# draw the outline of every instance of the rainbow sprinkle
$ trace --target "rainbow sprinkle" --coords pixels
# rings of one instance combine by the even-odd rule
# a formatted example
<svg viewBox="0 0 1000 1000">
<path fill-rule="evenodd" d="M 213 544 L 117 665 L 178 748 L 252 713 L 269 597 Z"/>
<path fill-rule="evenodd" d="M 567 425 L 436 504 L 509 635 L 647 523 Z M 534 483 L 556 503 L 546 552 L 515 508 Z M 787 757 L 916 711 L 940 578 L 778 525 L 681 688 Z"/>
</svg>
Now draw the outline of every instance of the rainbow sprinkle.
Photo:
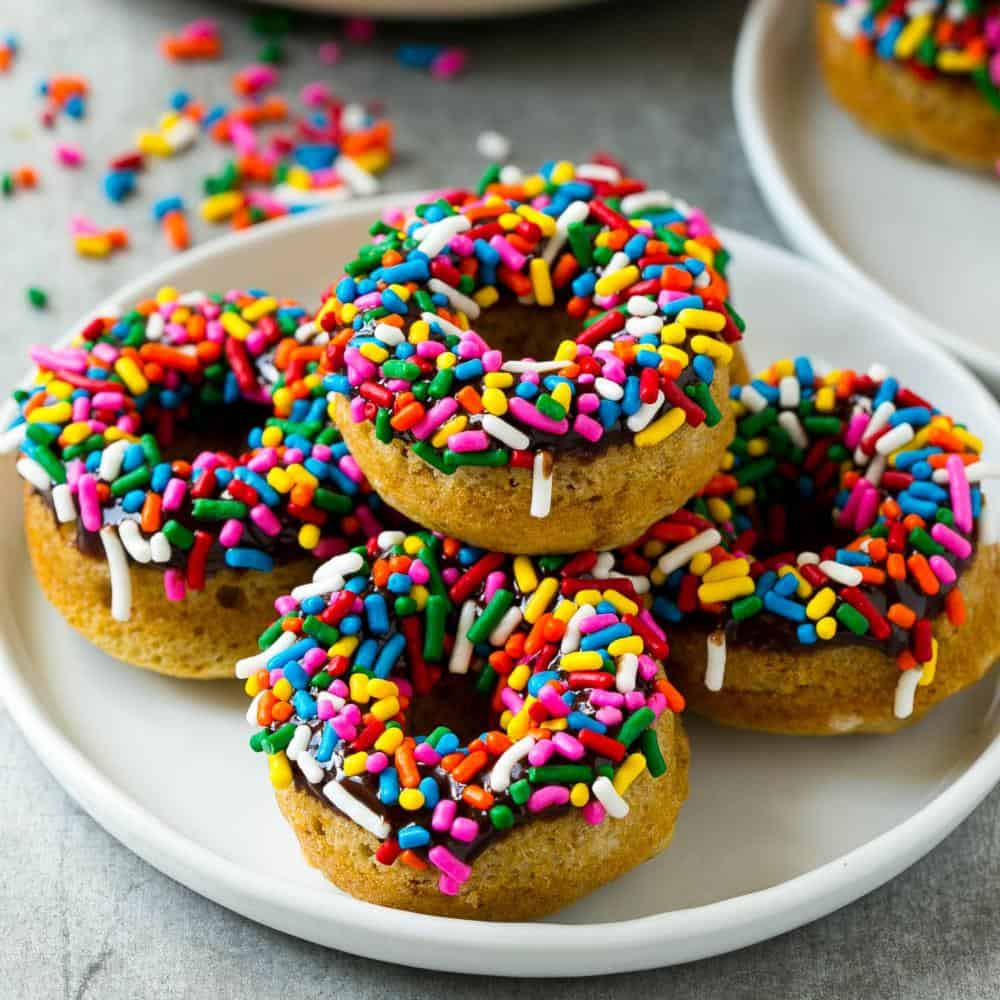
<svg viewBox="0 0 1000 1000">
<path fill-rule="evenodd" d="M 938 75 L 970 77 L 993 107 L 1000 112 L 1000 3 L 981 0 L 886 0 L 829 0 L 838 6 L 835 23 L 841 35 L 865 51 L 874 53 L 883 59 L 899 61 L 907 66 L 920 78 L 928 79 Z"/>
<path fill-rule="evenodd" d="M 714 426 L 722 417 L 710 394 L 718 364 L 728 365 L 744 325 L 727 301 L 726 255 L 704 214 L 626 175 L 610 163 L 573 164 L 564 161 L 546 163 L 537 174 L 525 176 L 516 168 L 491 166 L 475 191 L 449 191 L 406 216 L 375 224 L 374 242 L 362 248 L 329 293 L 315 321 L 332 335 L 326 357 L 327 387 L 348 397 L 353 421 L 372 421 L 378 440 L 402 439 L 419 458 L 448 475 L 465 466 L 535 468 L 533 516 L 546 517 L 552 496 L 543 487 L 551 478 L 550 452 L 568 448 L 598 449 L 623 436 L 640 448 L 658 445 L 686 424 Z M 551 359 L 508 358 L 474 330 L 479 317 L 504 298 L 545 309 L 560 305 L 582 332 L 561 342 Z"/>
<path fill-rule="evenodd" d="M 316 370 L 326 339 L 298 304 L 257 291 L 210 295 L 165 289 L 120 317 L 99 317 L 90 322 L 67 348 L 35 347 L 30 354 L 39 368 L 35 385 L 14 395 L 20 411 L 2 443 L 19 448 L 18 472 L 50 502 L 57 522 L 78 524 L 84 542 L 101 540 L 112 570 L 112 614 L 127 621 L 131 604 L 126 555 L 135 563 L 162 567 L 167 599 L 181 600 L 188 589 L 199 590 L 213 568 L 268 571 L 277 561 L 305 554 L 324 560 L 348 548 L 344 538 L 362 538 L 381 530 L 378 502 L 328 419 L 323 380 Z M 211 436 L 212 412 L 232 407 L 222 420 L 229 430 L 243 417 L 250 429 L 245 453 L 203 450 L 192 459 L 167 457 L 178 432 L 195 421 Z"/>
<path fill-rule="evenodd" d="M 275 601 L 280 617 L 260 638 L 260 653 L 239 662 L 236 675 L 246 680 L 252 749 L 266 754 L 272 785 L 281 790 L 296 782 L 381 840 L 376 860 L 438 870 L 440 891 L 454 896 L 471 875 L 470 860 L 496 835 L 537 816 L 575 807 L 590 825 L 628 815 L 627 789 L 646 769 L 656 778 L 667 770 L 654 725 L 664 711 L 681 711 L 684 700 L 661 674 L 659 662 L 669 653 L 666 638 L 645 607 L 649 580 L 621 573 L 610 553 L 535 558 L 492 553 L 428 533 L 384 532 L 365 546 L 337 556 L 317 569 L 312 582 Z M 490 727 L 469 739 L 442 725 L 425 735 L 412 733 L 406 720 L 411 701 L 438 691 L 456 698 L 454 683 L 481 701 L 480 719 Z"/>
</svg>

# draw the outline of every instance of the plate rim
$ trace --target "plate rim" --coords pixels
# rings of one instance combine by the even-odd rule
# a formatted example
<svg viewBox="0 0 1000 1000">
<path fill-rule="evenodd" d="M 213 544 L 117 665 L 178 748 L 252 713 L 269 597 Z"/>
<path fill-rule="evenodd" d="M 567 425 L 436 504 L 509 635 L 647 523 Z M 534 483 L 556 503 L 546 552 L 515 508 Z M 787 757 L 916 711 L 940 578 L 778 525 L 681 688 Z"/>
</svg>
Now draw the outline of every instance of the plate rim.
<svg viewBox="0 0 1000 1000">
<path fill-rule="evenodd" d="M 766 55 L 780 31 L 782 18 L 794 4 L 784 0 L 753 0 L 744 17 L 736 47 L 732 83 L 732 95 L 738 134 L 753 175 L 768 207 L 786 238 L 801 253 L 840 273 L 855 283 L 864 294 L 874 297 L 901 319 L 918 327 L 923 335 L 941 345 L 991 379 L 1000 381 L 1000 351 L 994 352 L 969 342 L 910 306 L 865 272 L 829 235 L 797 187 L 779 152 L 779 144 L 773 140 L 771 121 L 766 111 L 765 95 L 767 75 L 780 60 L 767 60 Z M 803 10 L 793 16 L 811 19 L 814 0 L 806 0 Z"/>
<path fill-rule="evenodd" d="M 711 903 L 619 921 L 582 924 L 480 922 L 393 910 L 318 887 L 291 886 L 280 901 L 271 898 L 242 867 L 178 831 L 140 805 L 74 745 L 29 686 L 17 660 L 31 663 L 14 620 L 11 602 L 5 602 L 0 619 L 0 678 L 9 715 L 41 762 L 68 794 L 103 828 L 148 863 L 195 892 L 250 919 L 328 947 L 327 927 L 337 924 L 352 931 L 336 947 L 352 953 L 432 969 L 511 976 L 525 973 L 510 957 L 531 959 L 532 975 L 592 975 L 642 970 L 720 954 L 773 937 L 836 910 L 894 877 L 938 844 L 978 805 L 1000 779 L 1000 731 L 951 783 L 907 819 L 837 858 L 777 885 Z M 148 294 L 148 287 L 169 282 L 177 270 L 216 258 L 251 241 L 264 242 L 299 228 L 321 227 L 337 219 L 403 203 L 415 196 L 404 192 L 337 205 L 213 240 L 153 268 L 108 297 L 98 310 Z M 818 266 L 753 236 L 721 228 L 724 240 L 783 258 L 785 266 L 815 272 Z M 923 341 L 938 363 L 969 383 L 969 389 L 996 410 L 997 404 L 975 377 L 934 343 Z M 483 961 L 487 947 L 503 958 Z M 386 934 L 394 938 L 394 953 L 384 947 Z M 10 402 L 0 409 L 0 422 L 10 414 Z M 421 951 L 399 951 L 419 944 Z M 659 952 L 670 948 L 666 962 Z"/>
</svg>

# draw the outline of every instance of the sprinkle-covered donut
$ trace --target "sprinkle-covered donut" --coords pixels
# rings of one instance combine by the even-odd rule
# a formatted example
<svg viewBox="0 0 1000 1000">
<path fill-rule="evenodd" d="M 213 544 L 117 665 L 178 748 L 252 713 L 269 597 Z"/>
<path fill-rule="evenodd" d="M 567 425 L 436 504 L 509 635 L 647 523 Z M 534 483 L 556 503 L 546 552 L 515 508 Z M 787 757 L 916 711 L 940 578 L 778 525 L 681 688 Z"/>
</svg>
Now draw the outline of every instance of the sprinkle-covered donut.
<svg viewBox="0 0 1000 1000">
<path fill-rule="evenodd" d="M 984 503 L 980 482 L 1000 469 L 980 459 L 980 439 L 878 367 L 867 372 L 819 371 L 808 358 L 780 361 L 751 382 L 732 390 L 737 432 L 722 468 L 686 508 L 641 539 L 625 564 L 630 572 L 650 572 L 656 594 L 653 612 L 662 624 L 689 623 L 672 630 L 674 653 L 672 672 L 694 709 L 726 723 L 791 732 L 832 732 L 891 729 L 981 676 L 1000 652 L 1000 622 L 989 606 L 999 558 L 995 544 L 980 545 L 976 534 Z M 655 551 L 656 567 L 644 562 Z"/>
<path fill-rule="evenodd" d="M 1000 159 L 1000 2 L 976 0 L 819 0 L 817 13 L 818 45 L 826 80 L 833 97 L 871 131 L 926 154 L 978 168 L 994 169 Z"/>
<path fill-rule="evenodd" d="M 326 354 L 327 386 L 340 395 L 333 416 L 362 469 L 385 500 L 419 523 L 488 548 L 529 553 L 609 548 L 632 540 L 653 521 L 680 506 L 710 475 L 732 433 L 724 403 L 729 368 L 744 325 L 727 301 L 726 254 L 704 214 L 606 164 L 551 162 L 527 177 L 515 168 L 491 169 L 474 191 L 454 190 L 373 226 L 372 237 L 329 292 L 316 321 L 332 338 Z"/>
<path fill-rule="evenodd" d="M 327 339 L 298 304 L 257 292 L 231 292 L 224 296 L 162 290 L 123 315 L 94 318 L 67 347 L 34 349 L 30 354 L 38 367 L 35 385 L 16 393 L 18 414 L 5 440 L 19 449 L 17 469 L 27 484 L 25 517 L 29 547 L 41 587 L 67 620 L 101 648 L 133 664 L 181 676 L 222 677 L 248 629 L 258 631 L 269 619 L 274 594 L 304 575 L 311 560 L 329 558 L 382 526 L 369 505 L 378 504 L 327 416 L 326 394 L 316 369 Z"/>
<path fill-rule="evenodd" d="M 407 909 L 488 919 L 519 919 L 553 911 L 649 857 L 667 843 L 687 787 L 687 746 L 678 717 L 684 702 L 660 670 L 668 640 L 647 609 L 649 580 L 622 573 L 612 553 L 532 558 L 492 553 L 428 533 L 387 532 L 317 568 L 313 580 L 275 602 L 281 616 L 260 638 L 261 653 L 239 661 L 237 675 L 246 679 L 253 749 L 266 754 L 279 805 L 301 842 L 306 858 L 337 885 L 364 899 Z"/>
</svg>

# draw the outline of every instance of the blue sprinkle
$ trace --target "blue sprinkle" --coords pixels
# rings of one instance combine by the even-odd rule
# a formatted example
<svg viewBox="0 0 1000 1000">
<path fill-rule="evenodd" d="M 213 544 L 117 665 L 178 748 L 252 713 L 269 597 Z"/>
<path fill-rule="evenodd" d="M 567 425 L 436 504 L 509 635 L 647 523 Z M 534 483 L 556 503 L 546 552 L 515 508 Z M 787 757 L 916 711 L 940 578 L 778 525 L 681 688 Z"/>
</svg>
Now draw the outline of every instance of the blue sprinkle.
<svg viewBox="0 0 1000 1000">
<path fill-rule="evenodd" d="M 370 632 L 376 635 L 385 635 L 389 629 L 389 621 L 387 605 L 384 597 L 378 593 L 371 593 L 364 600 L 364 606 Z"/>
<path fill-rule="evenodd" d="M 374 672 L 377 677 L 388 678 L 392 670 L 404 649 L 406 640 L 403 634 L 397 633 L 386 642 L 379 654 L 374 667 Z"/>
<path fill-rule="evenodd" d="M 406 850 L 425 846 L 431 842 L 431 836 L 428 830 L 423 826 L 416 824 L 409 824 L 398 831 L 398 844 L 401 849 Z"/>
<path fill-rule="evenodd" d="M 339 738 L 336 732 L 329 722 L 324 728 L 320 742 L 315 754 L 315 758 L 318 762 L 325 763 L 331 759 L 334 750 Z"/>
<path fill-rule="evenodd" d="M 268 670 L 279 669 L 305 655 L 309 650 L 317 647 L 317 641 L 311 637 L 307 637 L 298 641 L 288 648 L 276 654 L 268 659 L 266 665 Z"/>
<path fill-rule="evenodd" d="M 418 787 L 424 796 L 425 800 L 425 807 L 432 809 L 436 806 L 440 798 L 440 790 L 438 785 L 432 776 L 426 776 L 420 782 Z"/>
<path fill-rule="evenodd" d="M 400 791 L 398 778 L 395 769 L 390 767 L 382 771 L 379 775 L 378 799 L 385 805 L 394 805 L 397 803 Z"/>
</svg>

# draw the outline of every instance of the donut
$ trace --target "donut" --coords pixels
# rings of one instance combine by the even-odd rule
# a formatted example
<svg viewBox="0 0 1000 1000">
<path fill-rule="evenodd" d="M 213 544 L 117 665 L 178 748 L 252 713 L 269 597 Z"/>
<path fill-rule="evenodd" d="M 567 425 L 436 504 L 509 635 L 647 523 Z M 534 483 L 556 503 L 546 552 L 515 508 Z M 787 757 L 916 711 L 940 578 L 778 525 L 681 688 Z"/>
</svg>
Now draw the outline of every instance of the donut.
<svg viewBox="0 0 1000 1000">
<path fill-rule="evenodd" d="M 426 527 L 485 548 L 527 554 L 607 549 L 633 540 L 650 524 L 680 506 L 712 474 L 733 432 L 725 404 L 730 364 L 744 324 L 727 301 L 726 254 L 704 214 L 606 164 L 548 163 L 528 177 L 515 168 L 491 168 L 474 190 L 452 190 L 373 226 L 374 241 L 362 248 L 327 294 L 316 321 L 332 337 L 324 360 L 329 388 L 337 394 L 333 416 L 360 468 L 386 502 Z"/>
<path fill-rule="evenodd" d="M 70 625 L 103 650 L 131 664 L 180 677 L 227 678 L 247 636 L 258 633 L 273 616 L 273 597 L 307 575 L 315 559 L 327 559 L 384 526 L 376 514 L 378 503 L 329 419 L 322 375 L 315 372 L 327 338 L 300 305 L 259 292 L 234 291 L 224 296 L 164 290 L 121 316 L 101 316 L 84 325 L 69 347 L 34 349 L 30 355 L 39 368 L 32 387 L 16 392 L 17 415 L 5 441 L 20 450 L 16 468 L 25 481 L 24 518 L 29 552 L 42 591 Z"/>
<path fill-rule="evenodd" d="M 750 383 L 731 390 L 737 434 L 719 471 L 684 509 L 654 527 L 622 557 L 628 573 L 649 573 L 655 596 L 652 612 L 672 636 L 671 676 L 693 710 L 723 724 L 784 733 L 890 732 L 924 715 L 932 706 L 982 677 L 1000 654 L 1000 625 L 994 595 L 1000 558 L 983 513 L 982 479 L 1000 474 L 1000 466 L 980 460 L 981 442 L 969 431 L 880 368 L 821 372 L 820 366 L 803 357 L 778 362 Z"/>
<path fill-rule="evenodd" d="M 817 44 L 824 77 L 832 97 L 870 131 L 919 153 L 974 168 L 993 169 L 1000 160 L 1000 3 L 965 0 L 932 0 L 920 4 L 899 0 L 817 0 Z"/>
<path fill-rule="evenodd" d="M 523 920 L 552 912 L 635 866 L 666 846 L 687 791 L 688 749 L 680 718 L 683 700 L 661 671 L 668 640 L 647 610 L 649 580 L 620 572 L 614 553 L 538 557 L 502 555 L 429 533 L 389 531 L 317 568 L 312 580 L 275 602 L 280 616 L 260 638 L 260 652 L 239 661 L 235 673 L 246 681 L 252 749 L 265 754 L 280 809 L 299 840 L 305 858 L 335 885 L 366 901 L 425 913 L 493 920 Z"/>
</svg>

